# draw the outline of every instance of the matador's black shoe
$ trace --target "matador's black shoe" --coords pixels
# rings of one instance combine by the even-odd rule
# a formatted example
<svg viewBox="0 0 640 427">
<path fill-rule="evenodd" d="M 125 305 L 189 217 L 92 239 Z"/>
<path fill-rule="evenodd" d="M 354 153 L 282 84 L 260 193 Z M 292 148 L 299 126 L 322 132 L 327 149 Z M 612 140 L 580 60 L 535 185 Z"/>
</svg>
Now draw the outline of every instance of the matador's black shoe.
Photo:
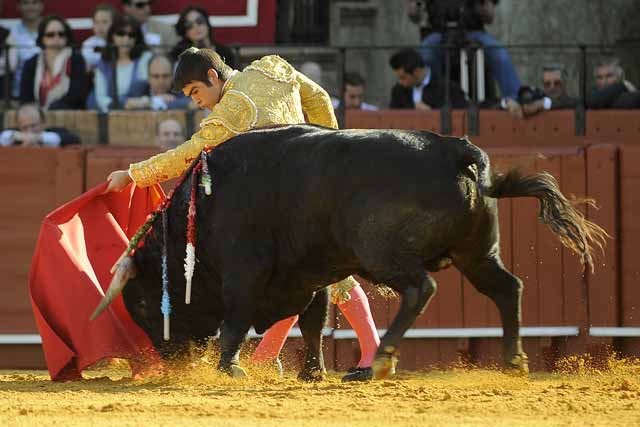
<svg viewBox="0 0 640 427">
<path fill-rule="evenodd" d="M 363 368 L 359 367 L 353 367 L 348 369 L 347 373 L 342 379 L 343 382 L 360 381 L 368 381 L 372 380 L 373 376 L 373 372 L 371 367 L 367 367 Z"/>
</svg>

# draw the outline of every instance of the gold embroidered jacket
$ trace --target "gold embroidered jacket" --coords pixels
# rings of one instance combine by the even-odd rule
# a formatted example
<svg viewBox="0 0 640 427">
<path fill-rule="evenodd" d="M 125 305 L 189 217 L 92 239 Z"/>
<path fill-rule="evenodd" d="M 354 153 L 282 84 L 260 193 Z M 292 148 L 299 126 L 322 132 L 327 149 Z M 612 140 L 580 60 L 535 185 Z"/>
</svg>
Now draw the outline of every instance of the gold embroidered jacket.
<svg viewBox="0 0 640 427">
<path fill-rule="evenodd" d="M 223 86 L 221 99 L 213 108 L 211 114 L 200 122 L 201 128 L 190 140 L 171 150 L 154 156 L 147 160 L 130 165 L 129 172 L 137 186 L 144 187 L 176 177 L 182 174 L 203 148 L 215 146 L 236 135 L 254 128 L 275 125 L 305 123 L 305 115 L 308 123 L 337 128 L 337 123 L 330 98 L 325 90 L 298 71 L 282 58 L 272 54 L 255 61 L 241 72 L 236 72 Z"/>
</svg>

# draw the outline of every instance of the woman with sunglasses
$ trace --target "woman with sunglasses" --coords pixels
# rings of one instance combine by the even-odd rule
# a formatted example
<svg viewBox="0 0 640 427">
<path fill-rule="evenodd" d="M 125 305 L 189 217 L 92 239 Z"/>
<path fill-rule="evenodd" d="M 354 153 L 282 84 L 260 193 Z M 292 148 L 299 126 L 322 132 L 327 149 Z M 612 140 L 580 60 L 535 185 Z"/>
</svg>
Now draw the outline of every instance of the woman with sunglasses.
<svg viewBox="0 0 640 427">
<path fill-rule="evenodd" d="M 144 36 L 139 25 L 131 16 L 117 16 L 110 28 L 107 37 L 107 44 L 102 54 L 102 59 L 98 62 L 94 78 L 95 104 L 100 111 L 122 108 L 125 104 L 131 89 L 136 81 L 146 81 L 148 77 L 148 63 L 152 54 L 144 40 Z M 94 107 L 90 102 L 89 108 Z"/>
<path fill-rule="evenodd" d="M 197 6 L 188 6 L 180 12 L 178 21 L 175 26 L 177 34 L 181 37 L 181 41 L 177 43 L 171 51 L 170 56 L 175 63 L 178 57 L 182 52 L 191 47 L 208 48 L 215 50 L 224 60 L 226 64 L 235 69 L 237 65 L 235 56 L 232 49 L 215 41 L 213 34 L 213 29 L 209 21 L 208 13 L 202 8 Z"/>
<path fill-rule="evenodd" d="M 81 54 L 74 52 L 72 47 L 73 39 L 71 28 L 65 20 L 58 16 L 48 16 L 41 21 L 38 27 L 37 46 L 41 48 L 41 52 L 26 61 L 22 72 L 19 99 L 21 103 L 36 103 L 44 109 L 78 109 L 83 108 L 86 97 L 86 64 Z"/>
</svg>

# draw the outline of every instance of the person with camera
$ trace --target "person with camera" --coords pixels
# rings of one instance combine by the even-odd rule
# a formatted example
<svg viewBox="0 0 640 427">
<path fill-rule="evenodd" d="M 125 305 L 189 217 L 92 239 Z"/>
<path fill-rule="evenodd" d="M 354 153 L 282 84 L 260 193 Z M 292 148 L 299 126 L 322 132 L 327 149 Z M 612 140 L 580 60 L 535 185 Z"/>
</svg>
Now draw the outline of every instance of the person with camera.
<svg viewBox="0 0 640 427">
<path fill-rule="evenodd" d="M 503 99 L 516 99 L 521 83 L 509 54 L 499 41 L 485 31 L 485 25 L 492 23 L 495 18 L 495 8 L 500 0 L 409 0 L 409 6 L 408 10 L 410 19 L 419 25 L 428 26 L 422 30 L 424 35 L 421 44 L 420 52 L 426 64 L 437 70 L 443 70 L 443 53 L 440 47 L 443 43 L 454 44 L 473 42 L 478 43 L 484 47 L 484 52 L 491 75 L 498 83 Z"/>
<path fill-rule="evenodd" d="M 520 118 L 529 117 L 547 110 L 572 109 L 578 105 L 578 99 L 567 94 L 567 78 L 565 70 L 561 65 L 555 64 L 551 64 L 543 67 L 543 89 L 527 86 L 523 86 L 519 89 L 517 101 L 510 99 L 503 101 L 503 108 L 507 110 L 514 116 Z"/>
</svg>

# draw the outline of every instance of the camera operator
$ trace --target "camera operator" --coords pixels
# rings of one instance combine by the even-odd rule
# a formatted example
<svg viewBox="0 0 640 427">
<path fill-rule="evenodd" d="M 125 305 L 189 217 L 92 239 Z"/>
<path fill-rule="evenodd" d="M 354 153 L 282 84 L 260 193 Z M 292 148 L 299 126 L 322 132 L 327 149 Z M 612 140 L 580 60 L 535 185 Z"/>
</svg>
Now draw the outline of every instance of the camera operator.
<svg viewBox="0 0 640 427">
<path fill-rule="evenodd" d="M 464 41 L 471 41 L 479 43 L 486 48 L 484 52 L 491 74 L 497 81 L 503 98 L 516 99 L 521 83 L 507 50 L 492 36 L 485 31 L 485 25 L 492 23 L 495 17 L 495 8 L 500 0 L 409 0 L 408 10 L 410 19 L 424 30 L 424 25 L 428 25 L 421 43 L 420 52 L 426 64 L 437 70 L 443 70 L 443 51 L 437 46 L 442 44 L 445 38 L 450 39 L 452 35 L 462 37 Z"/>
</svg>

